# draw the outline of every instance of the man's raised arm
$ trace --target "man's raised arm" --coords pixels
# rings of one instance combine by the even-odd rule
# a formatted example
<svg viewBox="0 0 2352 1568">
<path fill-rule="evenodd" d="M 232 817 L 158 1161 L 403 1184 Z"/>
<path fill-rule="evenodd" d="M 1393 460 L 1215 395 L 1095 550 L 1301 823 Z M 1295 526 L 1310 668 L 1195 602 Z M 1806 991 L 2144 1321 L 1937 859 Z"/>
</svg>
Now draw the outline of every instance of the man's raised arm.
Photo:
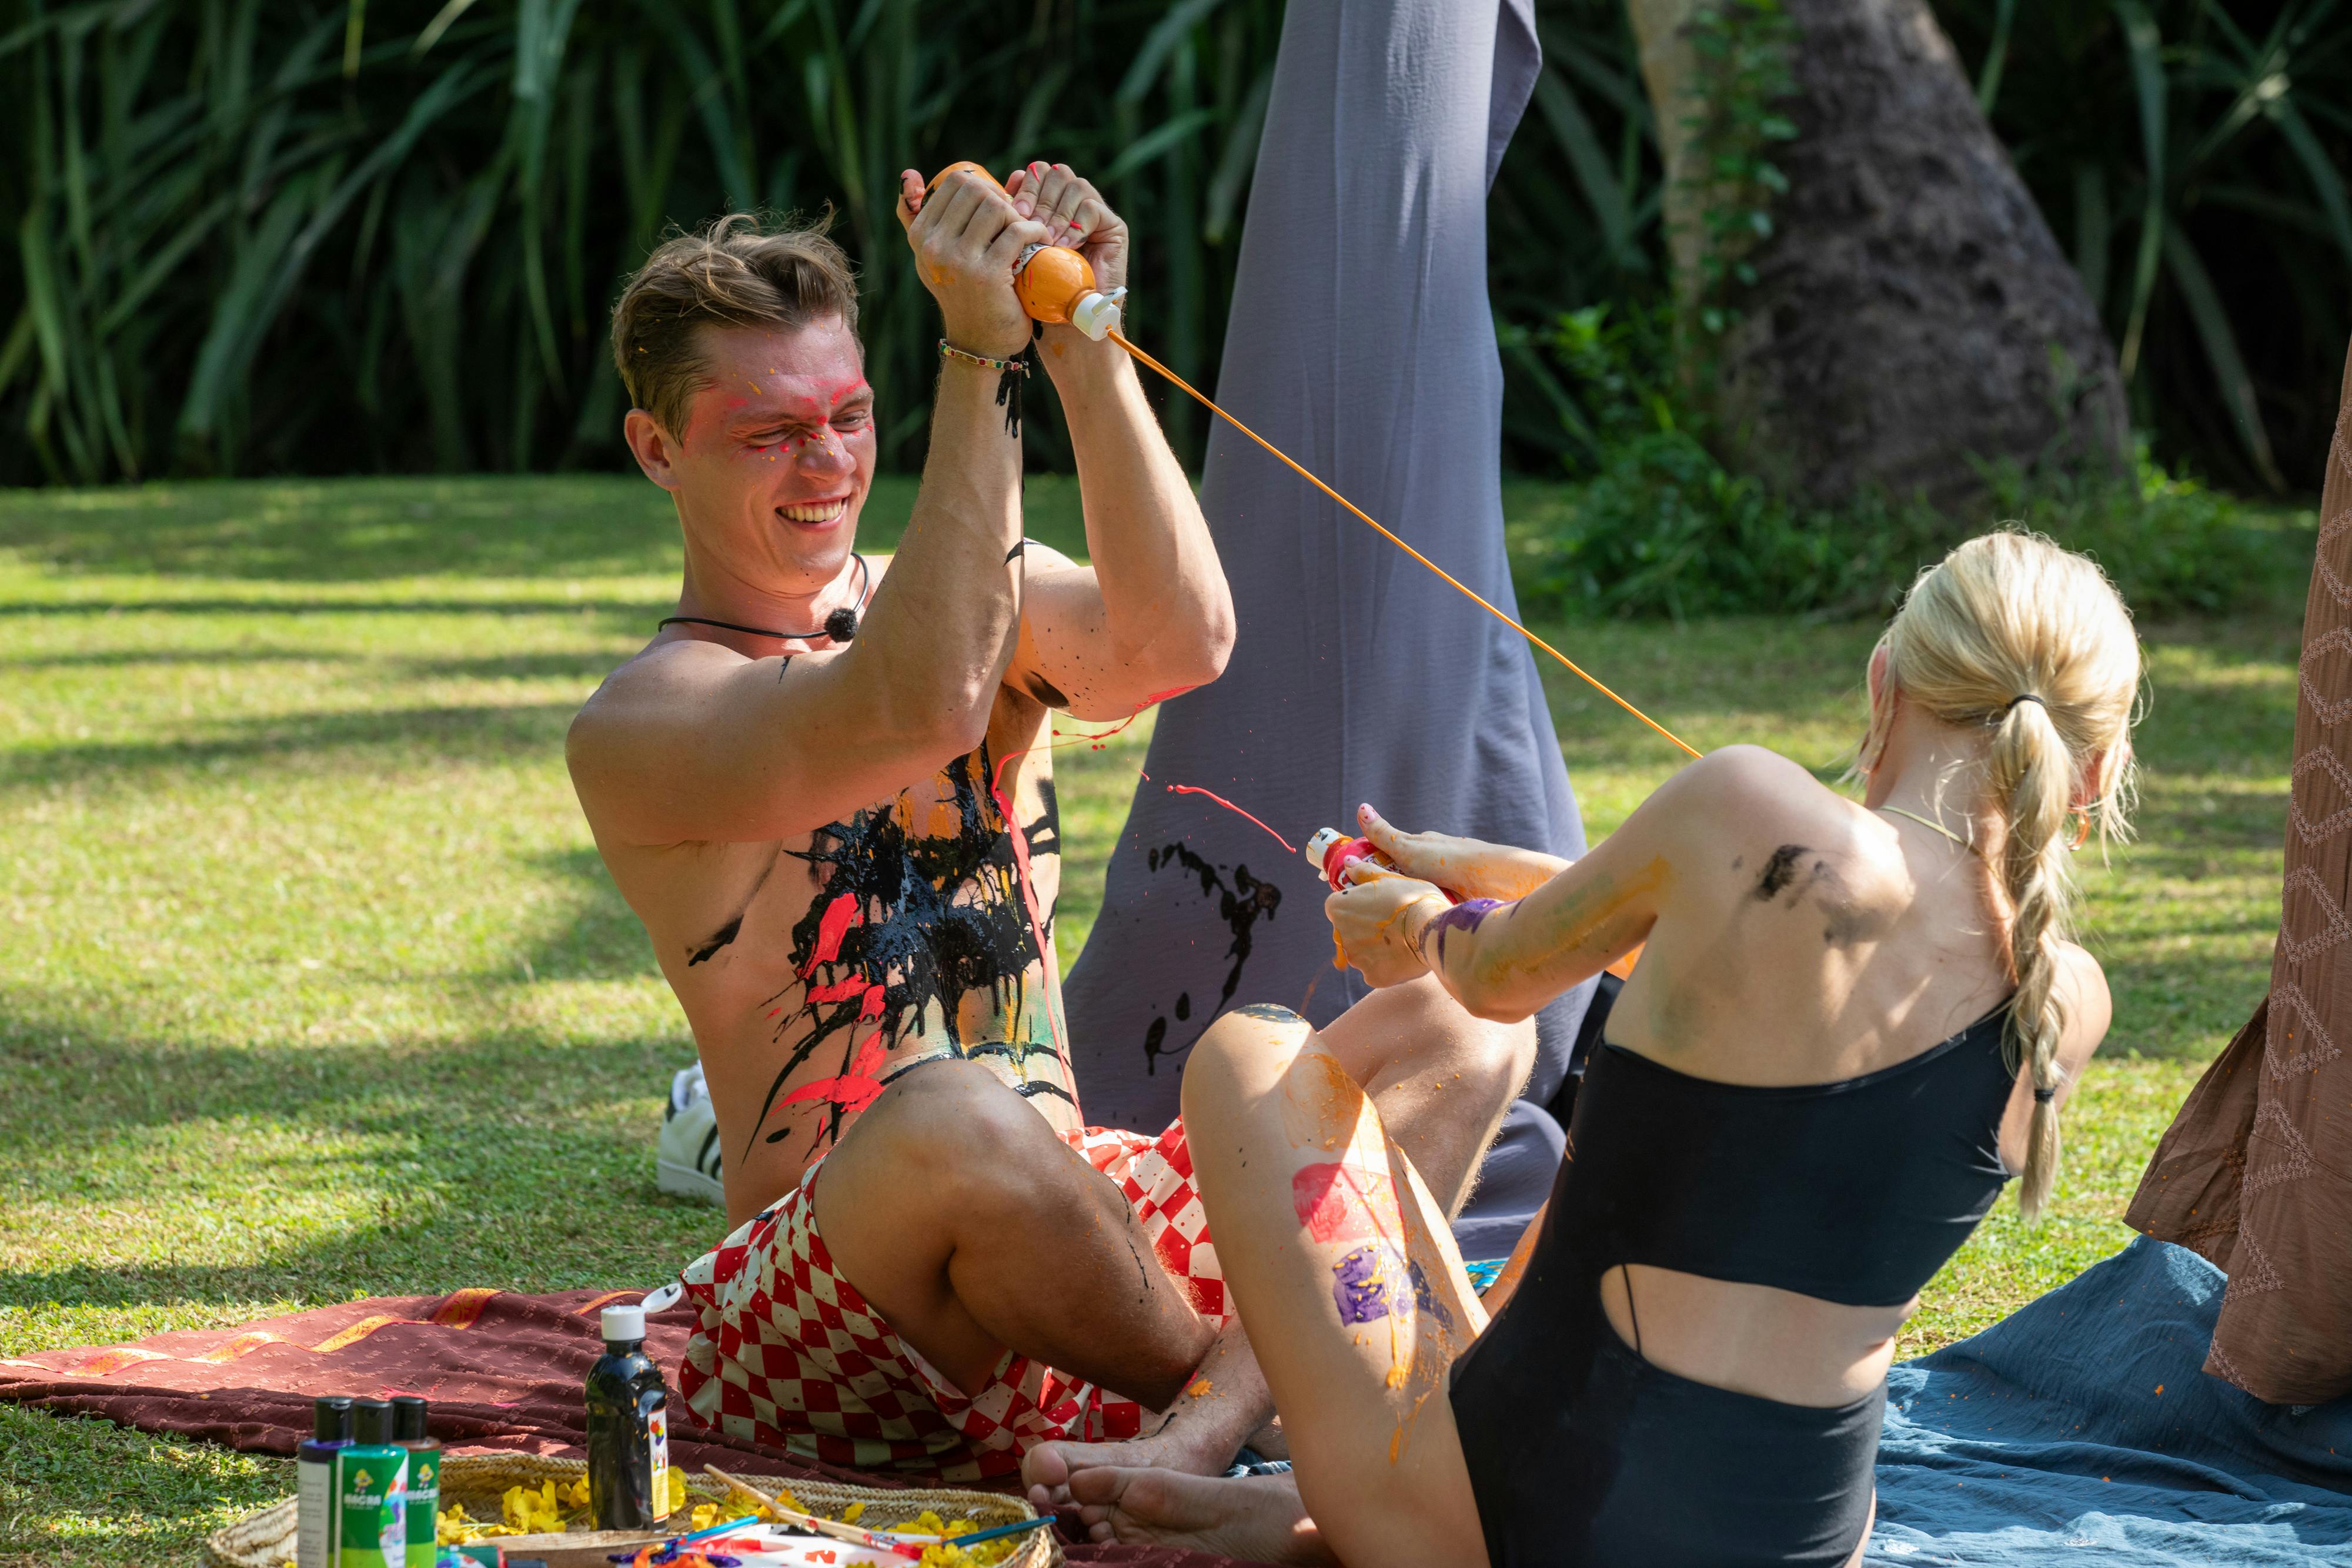
<svg viewBox="0 0 2352 1568">
<path fill-rule="evenodd" d="M 812 830 L 886 798 L 980 742 L 1019 634 L 1020 445 L 997 402 L 998 373 L 950 357 L 941 369 L 921 490 L 893 564 L 848 648 L 753 659 L 717 643 L 686 639 L 656 646 L 614 675 L 574 721 L 566 748 L 574 782 L 600 831 L 642 844 L 767 840 Z M 940 303 L 948 342 L 978 357 L 1010 358 L 1024 346 L 1030 330 L 1009 281 L 1018 253 L 1044 237 L 990 183 L 952 175 L 906 223 L 920 276 Z M 678 448 L 681 464 L 697 460 L 694 444 L 738 439 L 698 415 Z M 651 474 L 668 436 L 657 430 L 638 454 Z M 837 439 L 832 423 L 772 444 Z M 747 461 L 770 449 L 752 444 Z"/>
<path fill-rule="evenodd" d="M 1039 354 L 1060 395 L 1077 469 L 1091 565 L 1081 568 L 1056 555 L 1031 560 L 1022 651 L 1013 679 L 1077 717 L 1097 721 L 1127 717 L 1145 705 L 1218 678 L 1234 642 L 1234 620 L 1228 586 L 1193 489 L 1156 422 L 1129 356 L 1113 342 L 1091 342 L 1068 326 L 1046 328 Z M 1123 285 L 1129 264 L 1129 230 L 1090 185 L 1065 166 L 1037 163 L 1015 173 L 1008 183 L 1016 204 L 1087 256 L 1105 290 Z"/>
</svg>

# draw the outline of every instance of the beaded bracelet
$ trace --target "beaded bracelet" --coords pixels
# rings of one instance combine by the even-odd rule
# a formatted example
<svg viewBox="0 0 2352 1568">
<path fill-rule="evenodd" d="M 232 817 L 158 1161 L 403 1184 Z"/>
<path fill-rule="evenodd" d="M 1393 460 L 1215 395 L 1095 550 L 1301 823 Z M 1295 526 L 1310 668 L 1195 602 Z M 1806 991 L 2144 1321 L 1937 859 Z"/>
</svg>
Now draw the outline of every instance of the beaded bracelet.
<svg viewBox="0 0 2352 1568">
<path fill-rule="evenodd" d="M 982 368 L 1005 373 L 1017 373 L 1025 377 L 1030 367 L 1025 359 L 1004 360 L 984 357 L 955 347 L 942 338 L 938 344 L 940 358 L 962 361 Z"/>
</svg>

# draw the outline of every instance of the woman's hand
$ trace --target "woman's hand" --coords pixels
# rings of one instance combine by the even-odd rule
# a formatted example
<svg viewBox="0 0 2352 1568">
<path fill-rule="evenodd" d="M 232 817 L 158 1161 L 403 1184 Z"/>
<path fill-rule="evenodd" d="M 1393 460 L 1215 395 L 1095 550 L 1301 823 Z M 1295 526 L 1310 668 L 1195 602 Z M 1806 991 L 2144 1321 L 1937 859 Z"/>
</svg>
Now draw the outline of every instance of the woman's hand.
<svg viewBox="0 0 2352 1568">
<path fill-rule="evenodd" d="M 1526 897 L 1570 863 L 1559 858 L 1515 847 L 1444 834 L 1406 832 L 1389 824 L 1370 804 L 1359 808 L 1360 830 L 1404 875 L 1444 889 L 1463 898 L 1478 897 L 1509 901 Z"/>
<path fill-rule="evenodd" d="M 1047 164 L 1040 160 L 1013 172 L 1004 184 L 1021 215 L 1043 225 L 1052 235 L 1051 243 L 1080 251 L 1093 269 L 1098 289 L 1107 294 L 1123 286 L 1129 268 L 1129 234 L 1125 222 L 1108 206 L 1093 185 L 1062 163 Z"/>
<path fill-rule="evenodd" d="M 946 340 L 958 350 L 991 358 L 1009 359 L 1021 353 L 1030 340 L 1031 324 L 1013 287 L 1013 268 L 1024 247 L 1051 241 L 1045 227 L 1022 215 L 1007 194 L 987 177 L 968 169 L 949 173 L 927 197 L 919 173 L 902 171 L 898 214 L 916 257 L 918 275 L 940 305 Z"/>
<path fill-rule="evenodd" d="M 1338 956 L 1362 973 L 1368 983 L 1380 988 L 1411 980 L 1426 971 L 1419 937 L 1429 923 L 1451 906 L 1443 891 L 1428 883 L 1358 862 L 1348 868 L 1349 885 L 1327 897 L 1325 908 L 1333 927 Z"/>
</svg>

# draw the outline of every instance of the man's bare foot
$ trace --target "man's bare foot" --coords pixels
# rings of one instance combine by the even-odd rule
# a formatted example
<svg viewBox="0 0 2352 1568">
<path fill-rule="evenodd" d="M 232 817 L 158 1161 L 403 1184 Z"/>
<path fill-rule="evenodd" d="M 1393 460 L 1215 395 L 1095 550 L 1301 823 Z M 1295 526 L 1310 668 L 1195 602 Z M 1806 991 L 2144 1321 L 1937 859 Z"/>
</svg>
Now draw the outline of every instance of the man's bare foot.
<svg viewBox="0 0 2352 1568">
<path fill-rule="evenodd" d="M 1231 1430 L 1232 1422 L 1214 1419 L 1196 1406 L 1180 1403 L 1157 1429 L 1141 1437 L 1119 1442 L 1099 1443 L 1056 1441 L 1036 1445 L 1024 1454 L 1023 1471 L 1031 1502 L 1044 1512 L 1069 1504 L 1068 1479 L 1076 1473 L 1097 1468 L 1164 1469 L 1198 1477 L 1220 1477 L 1231 1464 L 1242 1439 Z"/>
<path fill-rule="evenodd" d="M 1274 1563 L 1329 1564 L 1336 1563 L 1305 1511 L 1293 1479 L 1286 1475 L 1231 1479 L 1198 1477 L 1168 1470 L 1096 1467 L 1074 1474 L 1070 1487 L 1092 1542 L 1166 1545 Z"/>
</svg>

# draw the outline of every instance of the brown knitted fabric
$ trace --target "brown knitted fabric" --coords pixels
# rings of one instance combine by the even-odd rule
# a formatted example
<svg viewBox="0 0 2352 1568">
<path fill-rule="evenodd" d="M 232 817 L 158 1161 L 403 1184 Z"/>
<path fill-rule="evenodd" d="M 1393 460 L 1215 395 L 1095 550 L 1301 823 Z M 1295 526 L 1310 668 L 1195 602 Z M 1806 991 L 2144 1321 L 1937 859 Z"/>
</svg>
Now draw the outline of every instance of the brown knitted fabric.
<svg viewBox="0 0 2352 1568">
<path fill-rule="evenodd" d="M 2325 482 L 2316 557 L 2305 612 L 2280 927 L 2268 997 L 2192 1092 L 2158 1147 L 2125 1218 L 2137 1230 L 2198 1251 L 2231 1275 L 2205 1370 L 2273 1404 L 2315 1405 L 2352 1393 L 2352 1061 L 2343 1046 L 2352 1040 L 2352 362 L 2350 359 Z"/>
</svg>

